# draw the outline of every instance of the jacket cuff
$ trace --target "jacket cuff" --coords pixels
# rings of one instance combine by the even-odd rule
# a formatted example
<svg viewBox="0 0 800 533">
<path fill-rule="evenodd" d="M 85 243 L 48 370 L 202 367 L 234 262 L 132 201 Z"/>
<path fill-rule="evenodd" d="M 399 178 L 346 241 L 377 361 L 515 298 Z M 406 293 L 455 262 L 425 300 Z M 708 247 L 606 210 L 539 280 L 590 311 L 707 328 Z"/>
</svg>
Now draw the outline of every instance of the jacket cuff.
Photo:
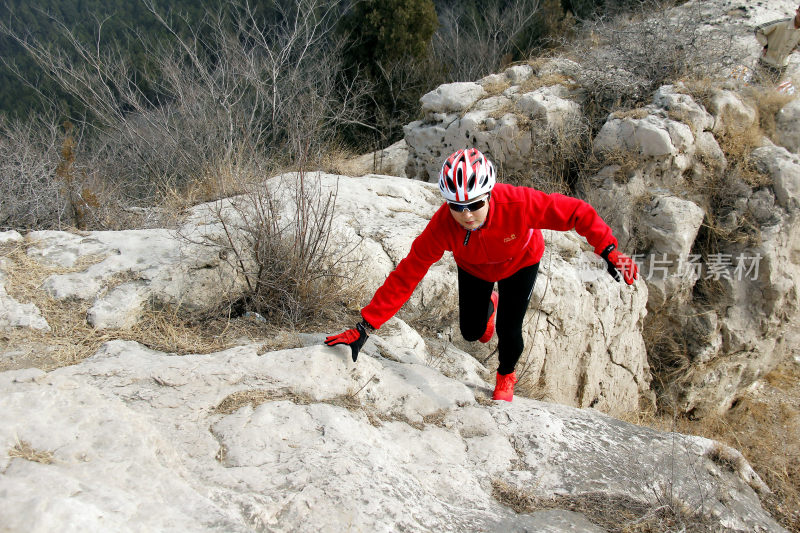
<svg viewBox="0 0 800 533">
<path fill-rule="evenodd" d="M 362 313 L 362 319 L 360 322 L 363 326 L 367 333 L 371 333 L 379 329 L 373 326 L 364 318 Z"/>
<path fill-rule="evenodd" d="M 616 249 L 618 246 L 618 241 L 612 236 L 610 240 L 608 240 L 601 245 L 594 248 L 595 254 L 602 256 L 603 252 L 610 247 L 613 247 L 610 249 Z"/>
</svg>

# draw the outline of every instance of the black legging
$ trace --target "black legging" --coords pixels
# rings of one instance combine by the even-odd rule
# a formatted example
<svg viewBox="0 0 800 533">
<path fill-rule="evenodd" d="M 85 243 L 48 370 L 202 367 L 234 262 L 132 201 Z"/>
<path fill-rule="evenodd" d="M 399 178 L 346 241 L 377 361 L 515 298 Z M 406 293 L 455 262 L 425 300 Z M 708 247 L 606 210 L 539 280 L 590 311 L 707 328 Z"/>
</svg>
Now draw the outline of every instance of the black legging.
<svg viewBox="0 0 800 533">
<path fill-rule="evenodd" d="M 496 330 L 498 337 L 498 354 L 499 362 L 498 373 L 505 375 L 512 372 L 523 351 L 524 344 L 522 332 L 522 325 L 538 272 L 539 263 L 521 269 L 498 283 L 499 300 L 496 321 Z M 493 311 L 490 299 L 494 283 L 483 280 L 468 273 L 459 267 L 458 272 L 460 323 L 461 335 L 468 341 L 476 341 L 484 334 L 489 317 Z"/>
</svg>

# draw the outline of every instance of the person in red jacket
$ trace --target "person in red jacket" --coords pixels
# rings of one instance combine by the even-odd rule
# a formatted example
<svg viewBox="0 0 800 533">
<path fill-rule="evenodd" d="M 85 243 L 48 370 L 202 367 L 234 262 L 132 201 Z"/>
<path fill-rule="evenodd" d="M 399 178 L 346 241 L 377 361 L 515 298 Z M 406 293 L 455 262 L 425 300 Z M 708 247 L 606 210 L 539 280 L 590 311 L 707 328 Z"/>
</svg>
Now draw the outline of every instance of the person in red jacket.
<svg viewBox="0 0 800 533">
<path fill-rule="evenodd" d="M 567 231 L 575 229 L 607 263 L 608 271 L 618 281 L 623 280 L 630 285 L 638 278 L 638 267 L 629 257 L 616 250 L 618 243 L 609 227 L 589 204 L 581 200 L 558 194 L 547 194 L 532 188 L 497 183 L 493 165 L 479 150 L 471 148 L 455 152 L 443 164 L 439 177 L 439 188 L 446 202 L 436 211 L 424 230 L 413 242 L 409 253 L 390 274 L 361 313 L 362 319 L 353 329 L 325 338 L 326 345 L 346 344 L 350 346 L 354 363 L 369 333 L 379 328 L 403 306 L 432 264 L 438 261 L 445 251 L 451 251 L 458 268 L 460 330 L 466 340 L 487 343 L 497 330 L 499 363 L 493 399 L 511 401 L 516 380 L 515 367 L 524 347 L 522 324 L 532 293 L 545 243 L 540 229 Z"/>
</svg>

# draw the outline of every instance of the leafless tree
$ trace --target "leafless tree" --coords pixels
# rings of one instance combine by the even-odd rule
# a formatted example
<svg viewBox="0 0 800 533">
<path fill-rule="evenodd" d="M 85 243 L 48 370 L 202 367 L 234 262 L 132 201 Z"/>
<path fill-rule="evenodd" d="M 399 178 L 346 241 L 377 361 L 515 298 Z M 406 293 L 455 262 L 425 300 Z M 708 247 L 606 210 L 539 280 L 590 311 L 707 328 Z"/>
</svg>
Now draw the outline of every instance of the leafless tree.
<svg viewBox="0 0 800 533">
<path fill-rule="evenodd" d="M 82 162 L 104 177 L 115 182 L 131 199 L 150 198 L 163 188 L 178 188 L 202 174 L 209 167 L 222 163 L 254 165 L 256 172 L 275 159 L 290 164 L 302 150 L 305 154 L 322 153 L 341 125 L 359 121 L 365 86 L 358 83 L 342 84 L 340 53 L 341 43 L 333 32 L 341 6 L 339 1 L 309 0 L 280 0 L 274 3 L 275 21 L 264 26 L 247 3 L 229 3 L 216 12 L 209 12 L 202 23 L 190 29 L 189 38 L 182 36 L 150 0 L 141 0 L 172 37 L 169 41 L 154 42 L 138 36 L 153 66 L 143 71 L 134 71 L 126 54 L 118 45 L 100 45 L 103 20 L 98 22 L 97 39 L 92 43 L 81 42 L 64 24 L 55 21 L 72 48 L 69 54 L 0 24 L 0 31 L 16 39 L 60 87 L 83 104 L 88 114 L 85 124 L 94 129 L 83 152 L 89 160 Z"/>
<path fill-rule="evenodd" d="M 440 27 L 433 37 L 433 54 L 440 62 L 450 68 L 450 78 L 455 81 L 473 81 L 498 70 L 509 54 L 520 53 L 525 54 L 529 51 L 518 49 L 518 40 L 525 31 L 529 29 L 540 8 L 540 0 L 516 0 L 512 2 L 506 2 L 502 0 L 488 0 L 481 3 L 479 10 L 465 10 L 460 3 L 443 6 L 439 13 Z"/>
<path fill-rule="evenodd" d="M 67 192 L 64 185 L 55 177 L 60 161 L 59 155 L 62 136 L 54 122 L 44 117 L 36 117 L 29 121 L 7 121 L 0 119 L 0 229 L 58 228 L 70 222 L 67 207 Z"/>
</svg>

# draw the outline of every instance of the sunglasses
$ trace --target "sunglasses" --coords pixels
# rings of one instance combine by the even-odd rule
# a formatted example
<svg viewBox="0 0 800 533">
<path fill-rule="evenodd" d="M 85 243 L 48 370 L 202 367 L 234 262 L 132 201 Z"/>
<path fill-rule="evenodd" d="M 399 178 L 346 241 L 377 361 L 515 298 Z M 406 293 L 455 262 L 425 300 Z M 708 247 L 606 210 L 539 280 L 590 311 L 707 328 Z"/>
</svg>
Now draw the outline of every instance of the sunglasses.
<svg viewBox="0 0 800 533">
<path fill-rule="evenodd" d="M 467 211 L 474 212 L 483 208 L 486 203 L 488 198 L 486 198 L 467 204 L 459 204 L 448 202 L 448 205 L 450 209 L 456 212 L 460 212 Z"/>
</svg>

